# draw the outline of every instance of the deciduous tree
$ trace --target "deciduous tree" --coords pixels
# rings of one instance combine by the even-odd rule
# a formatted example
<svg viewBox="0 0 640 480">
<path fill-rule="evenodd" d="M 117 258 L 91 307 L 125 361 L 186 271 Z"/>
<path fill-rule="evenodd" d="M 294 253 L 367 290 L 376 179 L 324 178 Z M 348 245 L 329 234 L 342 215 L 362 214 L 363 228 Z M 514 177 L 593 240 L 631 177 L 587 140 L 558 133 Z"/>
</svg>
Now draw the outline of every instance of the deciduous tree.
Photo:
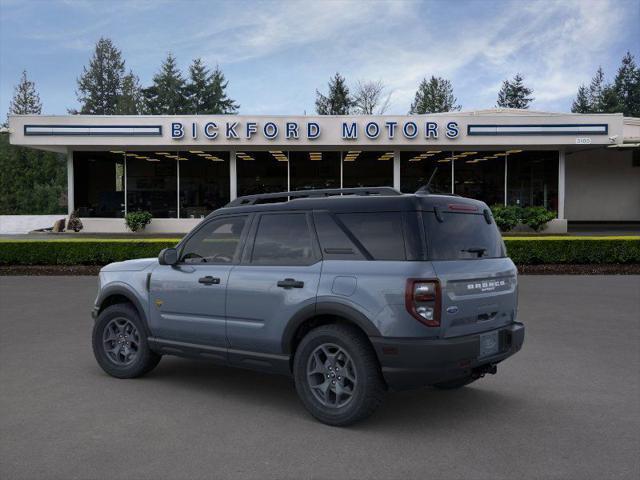
<svg viewBox="0 0 640 480">
<path fill-rule="evenodd" d="M 389 106 L 391 93 L 386 93 L 386 88 L 382 80 L 376 81 L 358 81 L 355 89 L 354 110 L 355 113 L 366 115 L 381 114 L 385 113 Z"/>
</svg>

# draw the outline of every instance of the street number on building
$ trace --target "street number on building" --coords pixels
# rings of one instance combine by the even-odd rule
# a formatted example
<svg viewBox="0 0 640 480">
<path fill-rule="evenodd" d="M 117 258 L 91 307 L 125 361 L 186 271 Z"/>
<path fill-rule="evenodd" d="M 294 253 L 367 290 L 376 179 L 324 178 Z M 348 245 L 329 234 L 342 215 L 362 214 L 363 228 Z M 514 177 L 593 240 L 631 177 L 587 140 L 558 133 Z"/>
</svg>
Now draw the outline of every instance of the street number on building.
<svg viewBox="0 0 640 480">
<path fill-rule="evenodd" d="M 578 144 L 590 144 L 592 143 L 592 139 L 588 137 L 577 137 L 575 143 Z"/>
</svg>

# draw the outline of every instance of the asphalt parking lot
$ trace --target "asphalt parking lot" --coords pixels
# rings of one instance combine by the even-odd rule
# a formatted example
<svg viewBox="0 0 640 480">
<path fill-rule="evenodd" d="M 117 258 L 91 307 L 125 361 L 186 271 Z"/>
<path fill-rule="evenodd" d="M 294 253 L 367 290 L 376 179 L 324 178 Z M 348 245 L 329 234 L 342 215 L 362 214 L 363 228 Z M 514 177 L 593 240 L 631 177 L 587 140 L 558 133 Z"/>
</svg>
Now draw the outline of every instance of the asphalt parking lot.
<svg viewBox="0 0 640 480">
<path fill-rule="evenodd" d="M 369 421 L 344 430 L 319 424 L 304 411 L 288 378 L 218 367 L 197 361 L 166 357 L 148 377 L 134 380 L 118 380 L 105 375 L 95 362 L 90 349 L 90 308 L 97 290 L 95 277 L 0 277 L 0 479 L 196 479 L 200 478 L 311 479 L 373 478 L 388 479 L 432 478 L 489 479 L 585 479 L 640 478 L 640 276 L 525 276 L 521 277 L 520 316 L 528 328 L 523 351 L 499 367 L 498 373 L 462 390 L 445 392 L 428 389 L 389 394 L 383 407 Z"/>
</svg>

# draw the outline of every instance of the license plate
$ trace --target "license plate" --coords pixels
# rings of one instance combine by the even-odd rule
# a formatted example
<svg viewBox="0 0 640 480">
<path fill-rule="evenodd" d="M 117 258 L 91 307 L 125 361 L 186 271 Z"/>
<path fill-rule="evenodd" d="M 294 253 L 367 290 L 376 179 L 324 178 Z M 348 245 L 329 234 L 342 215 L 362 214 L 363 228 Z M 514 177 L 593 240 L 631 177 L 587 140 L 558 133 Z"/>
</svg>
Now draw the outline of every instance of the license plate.
<svg viewBox="0 0 640 480">
<path fill-rule="evenodd" d="M 497 354 L 499 351 L 499 332 L 497 331 L 486 333 L 480 335 L 480 350 L 479 357 L 481 358 L 491 356 Z"/>
</svg>

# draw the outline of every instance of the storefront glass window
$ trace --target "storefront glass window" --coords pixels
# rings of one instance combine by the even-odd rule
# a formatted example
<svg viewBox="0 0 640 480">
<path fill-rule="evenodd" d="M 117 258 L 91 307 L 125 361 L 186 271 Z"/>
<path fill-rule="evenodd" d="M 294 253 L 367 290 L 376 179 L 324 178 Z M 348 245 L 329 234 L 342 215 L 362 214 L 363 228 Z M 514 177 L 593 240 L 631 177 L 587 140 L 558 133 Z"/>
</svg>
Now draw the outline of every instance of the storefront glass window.
<svg viewBox="0 0 640 480">
<path fill-rule="evenodd" d="M 558 151 L 524 151 L 512 150 L 508 155 L 508 183 L 507 196 L 508 204 L 524 206 L 543 206 L 548 209 L 557 211 L 558 203 Z"/>
<path fill-rule="evenodd" d="M 454 193 L 459 195 L 484 201 L 487 205 L 504 204 L 505 158 L 506 153 L 502 151 L 456 151 L 452 157 L 455 161 L 454 172 Z"/>
<path fill-rule="evenodd" d="M 434 175 L 429 188 L 432 193 L 451 193 L 451 160 L 452 152 L 433 149 L 430 150 L 401 152 L 401 191 L 405 193 L 413 193 L 428 183 L 430 178 Z"/>
<path fill-rule="evenodd" d="M 203 218 L 214 210 L 223 206 L 229 202 L 229 152 L 215 152 L 194 150 L 178 152 L 180 211 L 180 218 Z"/>
<path fill-rule="evenodd" d="M 343 152 L 343 188 L 382 186 L 393 186 L 393 151 L 365 151 L 354 150 Z"/>
<path fill-rule="evenodd" d="M 124 152 L 117 153 L 105 152 L 74 152 L 73 156 L 74 162 L 74 198 L 75 206 L 81 217 L 100 217 L 115 218 L 124 216 Z"/>
<path fill-rule="evenodd" d="M 278 192 L 287 190 L 288 166 L 288 159 L 286 151 L 266 151 L 244 152 L 245 151 L 236 153 L 237 185 L 237 192 L 238 196 L 249 195 L 253 194 Z"/>
<path fill-rule="evenodd" d="M 177 159 L 177 155 L 170 152 L 164 152 L 160 154 L 156 152 L 127 152 L 127 167 L 127 212 L 138 211 L 148 211 L 156 218 L 177 218 Z"/>
<path fill-rule="evenodd" d="M 290 186 L 291 190 L 338 188 L 340 187 L 340 152 L 314 151 L 316 152 L 297 152 L 289 151 L 290 167 Z"/>
</svg>

